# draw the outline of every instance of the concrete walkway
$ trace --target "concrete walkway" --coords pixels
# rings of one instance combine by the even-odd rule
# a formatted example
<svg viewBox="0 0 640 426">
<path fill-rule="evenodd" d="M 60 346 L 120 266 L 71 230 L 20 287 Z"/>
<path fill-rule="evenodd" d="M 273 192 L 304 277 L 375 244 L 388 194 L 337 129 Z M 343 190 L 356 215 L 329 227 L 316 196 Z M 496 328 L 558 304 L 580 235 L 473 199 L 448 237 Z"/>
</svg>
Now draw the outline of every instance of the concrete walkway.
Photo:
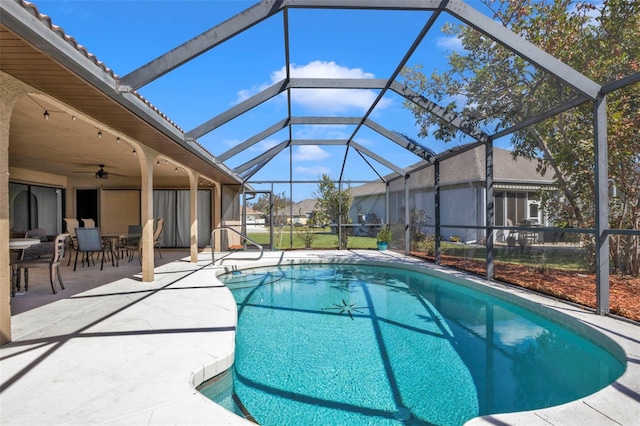
<svg viewBox="0 0 640 426">
<path fill-rule="evenodd" d="M 64 269 L 65 289 L 53 296 L 46 277 L 32 273 L 30 291 L 13 299 L 13 342 L 0 347 L 0 373 L 2 382 L 0 420 L 1 425 L 35 425 L 138 424 L 225 425 L 249 423 L 214 404 L 196 391 L 195 386 L 223 371 L 232 364 L 237 313 L 232 294 L 214 277 L 223 271 L 237 268 L 296 262 L 357 262 L 390 263 L 412 269 L 425 268 L 424 262 L 389 252 L 365 251 L 301 251 L 267 252 L 260 261 L 232 260 L 239 255 L 254 256 L 258 253 L 237 253 L 225 260 L 222 267 L 211 265 L 211 254 L 202 253 L 197 263 L 190 263 L 184 252 L 163 252 L 164 258 L 156 269 L 154 283 L 142 283 L 139 277 L 139 264 L 106 265 L 102 272 L 98 266 L 75 271 Z M 534 412 L 505 414 L 471 420 L 468 424 L 577 425 L 640 425 L 640 329 L 632 324 L 596 315 L 522 290 L 491 284 L 492 289 L 506 290 L 512 297 L 527 297 L 536 306 L 550 308 L 578 319 L 575 323 L 592 325 L 617 342 L 626 352 L 628 367 L 624 376 L 611 386 L 580 401 Z M 430 267 L 437 274 L 446 273 L 451 279 L 462 280 L 467 275 Z M 476 285 L 487 285 L 482 280 L 474 279 Z"/>
</svg>

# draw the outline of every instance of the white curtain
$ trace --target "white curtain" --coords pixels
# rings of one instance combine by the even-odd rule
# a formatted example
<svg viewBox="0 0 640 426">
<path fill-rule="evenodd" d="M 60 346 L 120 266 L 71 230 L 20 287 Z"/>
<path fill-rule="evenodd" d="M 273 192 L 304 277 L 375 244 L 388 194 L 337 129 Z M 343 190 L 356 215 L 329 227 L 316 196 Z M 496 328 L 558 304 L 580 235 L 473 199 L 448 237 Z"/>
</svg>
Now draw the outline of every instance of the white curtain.
<svg viewBox="0 0 640 426">
<path fill-rule="evenodd" d="M 161 242 L 162 247 L 176 247 L 176 240 L 175 236 L 176 232 L 176 195 L 174 190 L 154 190 L 153 196 L 154 206 L 154 218 L 165 218 L 163 233 L 162 231 Z"/>
<path fill-rule="evenodd" d="M 210 244 L 210 240 L 212 228 L 211 226 L 212 220 L 212 190 L 199 190 L 198 193 L 198 247 L 205 247 Z"/>
<path fill-rule="evenodd" d="M 189 190 L 154 190 L 154 218 L 165 218 L 165 222 L 162 237 L 162 247 L 188 247 L 190 243 L 190 201 Z M 211 190 L 198 190 L 198 247 L 204 247 L 209 244 L 211 229 Z"/>
</svg>

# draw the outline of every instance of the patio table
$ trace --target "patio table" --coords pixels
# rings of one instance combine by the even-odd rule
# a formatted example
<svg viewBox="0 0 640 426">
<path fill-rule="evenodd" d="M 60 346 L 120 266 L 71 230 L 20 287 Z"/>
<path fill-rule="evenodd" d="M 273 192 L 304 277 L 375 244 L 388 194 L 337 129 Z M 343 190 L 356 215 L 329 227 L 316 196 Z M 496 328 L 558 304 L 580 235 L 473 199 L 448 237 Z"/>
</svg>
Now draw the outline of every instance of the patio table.
<svg viewBox="0 0 640 426">
<path fill-rule="evenodd" d="M 124 232 L 116 232 L 112 233 L 107 233 L 101 234 L 102 239 L 104 243 L 108 243 L 110 252 L 112 257 L 112 266 L 119 266 L 119 257 L 117 248 L 119 243 L 122 239 L 126 239 L 128 233 Z"/>
</svg>

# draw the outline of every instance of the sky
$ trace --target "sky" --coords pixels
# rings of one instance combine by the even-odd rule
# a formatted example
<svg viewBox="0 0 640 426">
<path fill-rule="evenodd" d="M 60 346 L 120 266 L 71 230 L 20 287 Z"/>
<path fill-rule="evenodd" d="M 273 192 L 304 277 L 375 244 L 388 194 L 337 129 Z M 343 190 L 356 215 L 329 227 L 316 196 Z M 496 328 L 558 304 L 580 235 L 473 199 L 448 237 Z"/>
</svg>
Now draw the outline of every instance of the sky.
<svg viewBox="0 0 640 426">
<path fill-rule="evenodd" d="M 119 76 L 124 76 L 159 56 L 254 5 L 257 1 L 109 0 L 34 0 L 36 7 Z M 137 91 L 186 132 L 282 79 L 285 75 L 284 20 L 281 12 L 143 87 Z M 291 71 L 292 77 L 327 78 L 389 78 L 431 15 L 428 11 L 375 11 L 290 9 L 288 13 Z M 345 146 L 303 145 L 284 150 L 256 174 L 250 181 L 316 181 L 323 173 L 337 179 L 343 169 L 343 178 L 357 182 L 374 180 L 392 171 L 367 156 L 366 161 L 351 149 L 344 164 Z M 285 118 L 287 113 L 287 98 L 281 94 L 196 140 L 216 157 Z M 379 92 L 375 90 L 327 90 L 299 89 L 292 92 L 291 107 L 294 116 L 362 116 Z M 445 144 L 432 138 L 419 138 L 414 116 L 403 105 L 403 99 L 389 90 L 369 118 L 390 130 L 403 133 L 437 153 L 472 140 L 468 139 Z M 446 53 L 461 49 L 460 41 L 442 33 L 440 29 L 446 22 L 459 23 L 449 15 L 442 14 L 430 33 L 411 57 L 407 65 L 423 64 L 425 74 L 446 67 Z M 353 140 L 403 169 L 417 162 L 420 158 L 364 126 Z M 292 139 L 347 139 L 354 133 L 355 126 L 317 126 L 297 125 L 292 128 Z M 232 170 L 289 138 L 289 131 L 285 128 L 224 162 Z M 289 183 L 273 185 L 276 193 L 286 192 L 295 202 L 313 196 L 318 184 L 295 184 L 290 195 Z M 257 183 L 251 185 L 257 189 L 271 189 L 271 185 Z M 471 6 L 480 7 L 480 2 L 471 1 Z"/>
</svg>

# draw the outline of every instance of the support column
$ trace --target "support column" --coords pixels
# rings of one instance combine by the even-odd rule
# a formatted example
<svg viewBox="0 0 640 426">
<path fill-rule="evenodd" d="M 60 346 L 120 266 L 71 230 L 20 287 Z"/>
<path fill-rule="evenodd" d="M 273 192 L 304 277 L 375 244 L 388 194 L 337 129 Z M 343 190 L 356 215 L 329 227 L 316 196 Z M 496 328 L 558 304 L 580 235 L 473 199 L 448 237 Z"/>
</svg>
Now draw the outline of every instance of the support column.
<svg viewBox="0 0 640 426">
<path fill-rule="evenodd" d="M 485 156 L 486 178 L 485 184 L 486 210 L 485 226 L 486 244 L 486 280 L 493 280 L 494 276 L 494 242 L 493 238 L 495 222 L 494 199 L 493 182 L 494 184 L 493 155 L 493 142 L 490 137 L 485 144 Z"/>
<path fill-rule="evenodd" d="M 198 182 L 200 177 L 199 173 L 193 171 L 187 168 L 187 174 L 189 178 L 190 188 L 190 260 L 192 263 L 196 263 L 198 259 L 198 221 L 197 217 L 198 207 Z"/>
<path fill-rule="evenodd" d="M 2 76 L 0 80 L 0 345 L 11 341 L 11 276 L 9 242 L 10 233 L 9 210 L 9 146 L 10 120 L 14 106 L 18 99 L 27 92 L 21 83 L 1 72 Z"/>
<path fill-rule="evenodd" d="M 609 228 L 608 199 L 608 161 L 606 95 L 601 95 L 594 101 L 594 124 L 595 146 L 594 145 L 596 167 L 595 172 L 595 216 L 596 268 L 596 310 L 598 314 L 603 315 L 607 314 L 610 308 L 609 267 L 609 238 L 606 232 Z"/>
<path fill-rule="evenodd" d="M 153 173 L 154 161 L 156 154 L 148 148 L 139 145 L 134 147 L 138 156 L 141 170 L 141 213 L 142 235 L 142 282 L 149 282 L 154 281 L 154 246 L 153 235 L 154 231 L 153 202 Z"/>
</svg>

